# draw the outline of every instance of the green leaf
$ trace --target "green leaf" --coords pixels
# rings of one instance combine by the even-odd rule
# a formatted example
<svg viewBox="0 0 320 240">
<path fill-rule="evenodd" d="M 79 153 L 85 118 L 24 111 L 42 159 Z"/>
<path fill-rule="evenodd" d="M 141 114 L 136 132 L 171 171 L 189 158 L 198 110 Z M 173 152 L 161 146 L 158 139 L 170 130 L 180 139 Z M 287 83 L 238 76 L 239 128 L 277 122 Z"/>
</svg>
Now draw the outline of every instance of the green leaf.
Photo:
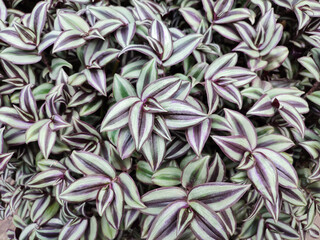
<svg viewBox="0 0 320 240">
<path fill-rule="evenodd" d="M 311 93 L 312 94 L 307 95 L 307 99 L 316 104 L 319 106 L 320 106 L 320 91 L 315 91 Z"/>
<path fill-rule="evenodd" d="M 148 62 L 144 64 L 142 68 L 136 85 L 137 91 L 138 96 L 140 97 L 143 90 L 145 86 L 154 81 L 158 78 L 158 74 L 157 63 L 155 59 L 153 59 Z"/>
<path fill-rule="evenodd" d="M 152 176 L 152 180 L 153 184 L 164 187 L 168 187 L 178 185 L 181 183 L 181 180 L 180 180 L 182 172 L 180 168 L 174 167 L 166 167 L 156 171 Z"/>
<path fill-rule="evenodd" d="M 205 156 L 198 159 L 197 158 L 188 163 L 184 169 L 183 170 L 181 179 L 181 183 L 183 187 L 187 188 L 191 188 L 200 184 L 205 183 L 208 177 L 209 170 L 208 166 L 210 158 L 210 156 Z"/>
<path fill-rule="evenodd" d="M 150 166 L 147 162 L 143 161 L 139 161 L 137 165 L 136 176 L 139 181 L 146 184 L 153 184 L 152 179 L 153 172 Z"/>
<path fill-rule="evenodd" d="M 49 122 L 51 120 L 45 119 L 42 120 L 38 121 L 33 124 L 32 126 L 28 128 L 25 135 L 26 141 L 27 144 L 31 142 L 38 141 L 39 131 L 42 127 L 43 126 Z"/>
<path fill-rule="evenodd" d="M 120 101 L 122 99 L 126 97 L 132 96 L 136 96 L 136 92 L 134 88 L 130 82 L 126 79 L 117 74 L 114 75 L 113 86 L 113 94 L 116 101 Z"/>
</svg>

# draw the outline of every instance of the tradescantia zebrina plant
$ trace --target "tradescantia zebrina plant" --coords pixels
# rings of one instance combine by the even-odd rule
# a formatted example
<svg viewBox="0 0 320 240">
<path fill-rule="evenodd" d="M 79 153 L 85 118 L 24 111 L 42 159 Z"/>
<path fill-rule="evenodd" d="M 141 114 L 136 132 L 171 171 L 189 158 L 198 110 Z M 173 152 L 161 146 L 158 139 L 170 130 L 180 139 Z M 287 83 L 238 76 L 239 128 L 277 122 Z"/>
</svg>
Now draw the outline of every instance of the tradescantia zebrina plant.
<svg viewBox="0 0 320 240">
<path fill-rule="evenodd" d="M 7 231 L 8 239 L 73 240 L 136 239 L 159 240 L 211 240 L 246 239 L 255 240 L 320 238 L 320 230 L 315 223 L 320 204 L 320 2 L 315 0 L 238 0 L 169 0 L 165 1 L 137 0 L 50 0 L 44 1 L 0 0 L 0 219 L 11 218 L 14 226 Z"/>
</svg>

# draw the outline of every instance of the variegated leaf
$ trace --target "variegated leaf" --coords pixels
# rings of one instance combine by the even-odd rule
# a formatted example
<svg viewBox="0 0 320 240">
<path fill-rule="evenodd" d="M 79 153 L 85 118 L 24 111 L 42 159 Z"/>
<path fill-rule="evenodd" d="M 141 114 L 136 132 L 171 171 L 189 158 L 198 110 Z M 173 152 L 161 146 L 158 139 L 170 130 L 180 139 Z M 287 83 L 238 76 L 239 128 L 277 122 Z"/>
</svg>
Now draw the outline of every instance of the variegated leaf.
<svg viewBox="0 0 320 240">
<path fill-rule="evenodd" d="M 181 201 L 176 201 L 170 204 L 162 210 L 159 214 L 155 219 L 152 224 L 147 238 L 148 240 L 163 239 L 173 240 L 176 239 L 177 229 L 177 228 L 176 224 L 179 211 L 183 208 L 186 208 L 188 205 L 186 201 L 183 201 L 179 200 Z"/>
<path fill-rule="evenodd" d="M 203 203 L 195 200 L 196 201 L 191 201 L 189 204 L 191 208 L 195 211 L 195 215 L 194 219 L 191 223 L 190 227 L 193 232 L 198 239 L 206 239 L 211 240 L 218 239 L 222 239 L 226 240 L 229 239 L 227 230 L 225 225 L 217 213 L 216 213 Z"/>
<path fill-rule="evenodd" d="M 168 100 L 163 101 L 161 104 L 162 106 L 167 112 L 163 114 L 165 118 L 166 124 L 168 128 L 173 130 L 184 129 L 194 126 L 205 120 L 208 117 L 204 113 L 196 108 L 190 104 L 186 102 L 179 100 L 168 99 Z"/>
<path fill-rule="evenodd" d="M 254 166 L 250 169 L 247 171 L 248 177 L 252 182 L 263 197 L 272 203 L 276 203 L 276 200 L 278 196 L 278 175 L 277 170 L 273 163 L 266 159 L 265 156 L 260 153 L 257 153 L 253 154 L 255 162 L 255 166 Z"/>
<path fill-rule="evenodd" d="M 42 56 L 40 56 L 34 51 L 24 51 L 13 47 L 9 47 L 7 48 L 6 48 L 0 52 L 0 58 L 2 59 L 13 63 L 19 65 L 34 64 L 39 62 L 42 58 Z"/>
<path fill-rule="evenodd" d="M 130 82 L 126 79 L 117 74 L 114 75 L 113 86 L 113 94 L 116 101 L 120 101 L 122 99 L 126 97 L 132 96 L 136 96 L 136 92 L 134 88 Z"/>
<path fill-rule="evenodd" d="M 211 119 L 206 119 L 199 124 L 186 130 L 186 137 L 190 145 L 194 151 L 198 156 L 200 155 L 205 144 L 210 134 L 210 132 L 212 121 Z"/>
<path fill-rule="evenodd" d="M 64 171 L 56 169 L 52 169 L 51 171 L 50 169 L 45 171 L 44 171 L 37 174 L 30 179 L 27 183 L 28 186 L 32 188 L 45 188 L 45 187 L 57 185 L 63 179 L 64 175 Z"/>
<path fill-rule="evenodd" d="M 38 138 L 38 144 L 41 151 L 45 158 L 48 159 L 49 156 L 51 152 L 56 141 L 57 134 L 51 128 L 51 122 L 49 122 L 45 124 L 40 128 Z"/>
<path fill-rule="evenodd" d="M 143 195 L 141 199 L 142 201 L 147 207 L 146 209 L 142 209 L 141 212 L 148 215 L 157 215 L 168 205 L 176 201 L 180 201 L 185 200 L 187 196 L 186 192 L 182 189 L 177 187 L 161 187 L 163 188 L 158 188 L 154 190 L 152 190 Z"/>
<path fill-rule="evenodd" d="M 247 139 L 245 137 L 239 136 L 212 136 L 213 139 L 220 148 L 225 155 L 232 160 L 237 162 L 241 160 L 243 156 L 243 155 L 246 151 L 250 151 L 250 146 Z"/>
<path fill-rule="evenodd" d="M 122 173 L 118 176 L 120 185 L 124 193 L 124 199 L 127 205 L 135 209 L 141 209 L 146 208 L 146 207 L 141 200 L 139 192 L 134 180 L 133 180 L 129 174 L 126 173 Z"/>
<path fill-rule="evenodd" d="M 153 82 L 157 79 L 158 75 L 158 73 L 157 64 L 155 59 L 153 59 L 151 60 L 145 64 L 144 65 L 141 70 L 139 77 L 137 81 L 136 87 L 138 96 L 141 97 L 141 94 L 143 90 L 149 83 Z"/>
<path fill-rule="evenodd" d="M 123 216 L 124 206 L 124 197 L 123 192 L 121 188 L 118 183 L 113 182 L 111 185 L 112 188 L 114 192 L 114 199 L 112 203 L 107 207 L 106 212 L 106 218 L 109 224 L 115 229 L 119 229 L 121 221 Z"/>
<path fill-rule="evenodd" d="M 143 108 L 145 103 L 141 102 L 137 102 L 131 107 L 129 115 L 129 125 L 130 131 L 135 142 L 136 148 L 137 150 L 141 150 L 140 149 L 150 136 L 152 132 L 154 119 L 154 115 L 151 113 L 146 112 Z"/>
<path fill-rule="evenodd" d="M 70 220 L 63 228 L 60 233 L 58 239 L 59 240 L 75 240 L 80 239 L 80 238 L 84 233 L 86 229 L 88 224 L 88 220 L 86 219 L 77 219 L 77 221 Z"/>
<path fill-rule="evenodd" d="M 162 21 L 155 19 L 153 22 L 151 27 L 149 31 L 149 35 L 160 43 L 163 49 L 163 51 L 161 59 L 162 61 L 166 61 L 171 55 L 173 50 L 173 43 L 172 39 L 171 34 L 168 28 L 163 21 Z"/>
<path fill-rule="evenodd" d="M 101 157 L 93 153 L 88 152 L 84 151 L 73 151 L 70 157 L 75 167 L 79 169 L 82 173 L 86 175 L 90 175 L 103 174 L 111 178 L 113 178 L 116 176 L 116 172 L 112 166 L 108 161 Z"/>
<path fill-rule="evenodd" d="M 82 46 L 87 42 L 82 38 L 82 34 L 80 31 L 74 30 L 67 30 L 69 31 L 65 31 L 60 34 L 55 42 L 53 47 L 53 51 L 54 53 L 57 52 L 64 51 L 77 48 Z"/>
<path fill-rule="evenodd" d="M 112 131 L 123 127 L 127 125 L 128 124 L 129 116 L 129 110 L 133 104 L 134 104 L 139 101 L 139 98 L 135 97 L 128 97 L 121 100 L 114 105 L 109 109 L 102 122 L 101 127 L 101 132 L 106 131 Z"/>
<path fill-rule="evenodd" d="M 289 188 L 297 188 L 298 186 L 298 176 L 295 169 L 294 168 L 285 157 L 284 157 L 273 149 L 259 148 L 255 149 L 255 151 L 256 152 L 262 153 L 266 159 L 270 160 L 276 168 L 278 173 L 278 179 L 279 183 L 282 187 Z"/>
<path fill-rule="evenodd" d="M 156 134 L 152 133 L 150 136 L 142 146 L 141 151 L 145 159 L 146 159 L 150 166 L 153 171 L 157 170 L 161 164 L 165 157 L 166 151 L 166 146 L 164 138 L 161 137 Z"/>
<path fill-rule="evenodd" d="M 195 187 L 189 192 L 188 196 L 188 200 L 191 201 L 196 200 L 208 205 L 214 211 L 218 212 L 226 209 L 237 203 L 242 196 L 249 190 L 251 185 L 241 185 L 230 183 L 222 183 L 215 182 L 217 183 L 207 183 L 199 185 Z"/>
<path fill-rule="evenodd" d="M 257 145 L 257 135 L 254 127 L 250 120 L 246 117 L 244 116 L 240 113 L 232 110 L 226 109 L 224 109 L 225 113 L 225 116 L 230 125 L 232 126 L 232 130 L 233 134 L 238 135 L 245 137 L 248 141 L 251 147 L 251 149 L 254 149 Z"/>
<path fill-rule="evenodd" d="M 203 156 L 205 157 L 200 157 L 198 160 L 197 158 L 191 161 L 187 164 L 183 170 L 181 178 L 181 183 L 184 188 L 189 189 L 200 184 L 205 183 L 208 177 L 209 170 L 208 166 L 210 158 L 209 156 Z"/>
<path fill-rule="evenodd" d="M 196 34 L 190 34 L 186 36 L 179 39 L 173 43 L 173 50 L 172 54 L 162 65 L 166 67 L 174 65 L 181 62 L 191 54 L 199 44 L 202 39 L 202 35 Z"/>
<path fill-rule="evenodd" d="M 84 73 L 87 78 L 88 83 L 94 88 L 98 91 L 105 96 L 107 95 L 107 84 L 106 75 L 104 71 L 100 69 L 86 69 L 84 72 Z"/>
<path fill-rule="evenodd" d="M 63 200 L 69 202 L 82 203 L 80 202 L 95 200 L 100 189 L 104 187 L 109 184 L 111 180 L 107 177 L 103 175 L 90 175 L 79 179 L 72 183 L 61 193 L 59 197 Z"/>
<path fill-rule="evenodd" d="M 178 91 L 180 86 L 181 86 L 181 80 L 177 77 L 165 77 L 149 83 L 149 84 L 145 86 L 141 94 L 141 98 L 142 100 L 146 100 L 148 98 L 153 98 L 157 100 L 159 102 L 166 100 L 170 98 Z"/>
</svg>

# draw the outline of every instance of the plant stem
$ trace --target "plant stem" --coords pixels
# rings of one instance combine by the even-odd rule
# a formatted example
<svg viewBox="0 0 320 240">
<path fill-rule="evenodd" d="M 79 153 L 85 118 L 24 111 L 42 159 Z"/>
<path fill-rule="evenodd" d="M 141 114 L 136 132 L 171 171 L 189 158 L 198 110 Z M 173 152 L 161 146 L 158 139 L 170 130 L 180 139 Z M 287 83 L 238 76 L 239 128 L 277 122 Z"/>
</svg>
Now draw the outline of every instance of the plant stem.
<svg viewBox="0 0 320 240">
<path fill-rule="evenodd" d="M 305 98 L 309 95 L 311 94 L 319 88 L 320 88 L 320 82 L 316 82 L 309 91 L 305 94 L 304 98 Z"/>
<path fill-rule="evenodd" d="M 51 66 L 50 66 L 48 61 L 47 58 L 46 58 L 44 53 L 41 53 L 41 54 L 43 61 L 50 72 L 52 72 L 52 70 Z"/>
</svg>

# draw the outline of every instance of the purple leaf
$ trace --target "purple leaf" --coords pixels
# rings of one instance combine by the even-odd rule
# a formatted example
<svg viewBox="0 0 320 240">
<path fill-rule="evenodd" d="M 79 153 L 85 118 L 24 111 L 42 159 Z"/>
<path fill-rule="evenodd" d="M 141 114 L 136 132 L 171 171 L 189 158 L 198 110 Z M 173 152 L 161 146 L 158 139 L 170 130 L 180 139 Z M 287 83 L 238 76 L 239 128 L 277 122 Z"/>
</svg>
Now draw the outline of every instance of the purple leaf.
<svg viewBox="0 0 320 240">
<path fill-rule="evenodd" d="M 155 59 L 153 59 L 144 64 L 143 66 L 140 73 L 139 77 L 137 81 L 136 87 L 138 96 L 141 97 L 141 94 L 143 90 L 146 86 L 152 82 L 156 81 L 158 74 L 157 64 Z"/>
<path fill-rule="evenodd" d="M 279 108 L 279 112 L 282 118 L 291 126 L 297 129 L 301 135 L 302 136 L 304 136 L 305 130 L 305 124 L 302 118 L 302 117 L 296 109 L 290 105 L 286 103 L 282 103 L 281 105 L 282 105 L 280 109 Z"/>
<path fill-rule="evenodd" d="M 289 163 L 287 159 L 273 149 L 260 148 L 256 148 L 255 151 L 263 154 L 265 158 L 272 162 L 273 164 L 276 168 L 278 173 L 278 177 L 279 183 L 282 187 L 289 188 L 297 188 L 298 186 L 298 176 L 296 171 L 293 166 Z"/>
<path fill-rule="evenodd" d="M 78 219 L 77 221 L 71 220 L 64 226 L 59 235 L 59 240 L 78 239 L 82 238 L 81 237 L 84 233 L 86 229 L 88 224 L 88 220 L 86 219 Z"/>
<path fill-rule="evenodd" d="M 80 31 L 74 30 L 67 30 L 69 31 L 65 31 L 60 34 L 54 44 L 53 49 L 53 53 L 64 51 L 77 48 L 82 46 L 87 42 L 82 38 L 82 34 Z"/>
<path fill-rule="evenodd" d="M 122 26 L 123 24 L 120 20 L 114 19 L 105 19 L 107 20 L 102 20 L 97 22 L 93 27 L 94 28 L 98 29 L 101 35 L 105 37 L 107 35 L 113 32 Z"/>
<path fill-rule="evenodd" d="M 49 6 L 49 3 L 45 1 L 41 1 L 36 4 L 31 13 L 29 22 L 28 27 L 32 30 L 33 30 L 36 35 L 36 43 L 38 46 L 41 40 L 40 37 L 44 27 L 47 20 L 47 14 Z"/>
<path fill-rule="evenodd" d="M 134 209 L 142 209 L 147 208 L 141 200 L 139 192 L 135 182 L 131 177 L 129 174 L 123 172 L 118 176 L 119 180 L 119 183 L 123 191 L 124 195 L 124 199 L 127 205 Z"/>
<path fill-rule="evenodd" d="M 33 115 L 34 118 L 37 122 L 38 118 L 38 108 L 33 94 L 31 90 L 31 86 L 29 85 L 28 85 L 22 89 L 20 93 L 19 103 L 21 108 L 25 111 Z"/>
<path fill-rule="evenodd" d="M 226 209 L 237 203 L 242 196 L 249 190 L 251 185 L 241 185 L 230 183 L 222 183 L 224 182 L 218 183 L 207 183 L 199 185 L 195 187 L 189 192 L 188 196 L 188 200 L 191 201 L 197 200 L 209 206 L 214 211 L 218 212 Z"/>
<path fill-rule="evenodd" d="M 179 11 L 181 13 L 185 20 L 190 26 L 194 32 L 197 32 L 198 29 L 203 18 L 203 17 L 200 12 L 193 8 L 189 7 L 182 7 L 184 8 L 180 8 Z"/>
<path fill-rule="evenodd" d="M 72 183 L 61 193 L 59 197 L 63 200 L 68 202 L 81 203 L 85 201 L 90 201 L 95 200 L 100 189 L 106 186 L 110 183 L 111 179 L 103 175 L 91 175 L 79 179 Z"/>
<path fill-rule="evenodd" d="M 14 29 L 15 28 L 9 28 L 5 29 L 4 28 L 1 32 L 0 30 L 0 40 L 15 48 L 23 50 L 32 50 L 36 49 L 36 46 L 33 44 L 29 44 L 22 41 L 18 34 Z"/>
<path fill-rule="evenodd" d="M 209 156 L 203 156 L 205 157 L 196 158 L 188 163 L 183 170 L 181 178 L 181 183 L 184 188 L 189 189 L 200 184 L 205 183 L 208 177 L 209 168 L 208 167 L 209 162 L 210 158 Z"/>
<path fill-rule="evenodd" d="M 14 64 L 21 65 L 34 64 L 39 62 L 40 60 L 41 62 L 42 57 L 37 54 L 37 52 L 33 51 L 24 51 L 16 48 L 10 47 L 6 48 L 0 52 L 0 58 L 4 60 L 8 61 Z"/>
<path fill-rule="evenodd" d="M 176 223 L 178 216 L 179 211 L 183 208 L 186 208 L 188 205 L 186 201 L 175 201 L 167 206 L 167 207 L 163 209 L 155 219 L 152 224 L 147 238 L 149 240 L 162 239 L 165 237 L 169 239 L 175 239 L 177 231 L 176 224 Z"/>
<path fill-rule="evenodd" d="M 64 31 L 73 30 L 78 31 L 84 33 L 88 33 L 90 29 L 90 27 L 87 22 L 78 15 L 74 13 L 70 12 L 63 11 L 59 11 L 57 15 L 57 19 L 60 26 Z"/>
<path fill-rule="evenodd" d="M 113 228 L 118 229 L 119 229 L 121 221 L 123 216 L 124 206 L 124 197 L 123 192 L 121 188 L 118 183 L 113 182 L 111 185 L 112 188 L 114 192 L 114 200 L 106 210 L 106 218 L 108 222 Z"/>
<path fill-rule="evenodd" d="M 133 38 L 136 31 L 136 25 L 133 21 L 133 23 L 129 23 L 129 24 L 117 30 L 115 36 L 118 42 L 123 48 L 129 45 L 132 39 Z"/>
<path fill-rule="evenodd" d="M 207 69 L 204 78 L 209 80 L 213 79 L 214 75 L 217 73 L 222 69 L 228 67 L 233 67 L 236 65 L 238 58 L 237 54 L 235 53 L 229 53 L 220 57 L 211 63 Z"/>
<path fill-rule="evenodd" d="M 178 63 L 179 63 L 188 57 L 196 48 L 200 43 L 202 39 L 202 35 L 198 34 L 190 34 L 177 40 L 173 43 L 173 50 L 172 54 L 163 64 L 164 67 L 172 66 Z"/>
<path fill-rule="evenodd" d="M 277 170 L 273 163 L 266 159 L 265 156 L 260 153 L 254 153 L 253 155 L 255 162 L 255 166 L 250 169 L 247 171 L 248 177 L 252 182 L 255 186 L 258 192 L 267 200 L 274 204 L 276 203 L 278 196 L 278 175 Z"/>
<path fill-rule="evenodd" d="M 210 134 L 212 120 L 210 119 L 206 119 L 199 124 L 186 130 L 186 137 L 190 145 L 194 151 L 198 156 L 200 155 L 205 144 Z"/>
<path fill-rule="evenodd" d="M 251 14 L 250 10 L 245 8 L 236 8 L 229 11 L 217 20 L 216 19 L 215 24 L 224 24 L 236 22 L 249 18 L 250 18 Z"/>
<path fill-rule="evenodd" d="M 100 69 L 86 69 L 84 72 L 85 75 L 89 84 L 95 89 L 105 96 L 107 95 L 107 83 L 106 85 L 107 80 L 106 79 L 106 75 L 104 71 Z"/>
<path fill-rule="evenodd" d="M 222 239 L 227 240 L 229 239 L 226 227 L 225 225 L 219 216 L 212 210 L 206 205 L 201 202 L 197 201 L 193 201 L 189 202 L 190 207 L 195 211 L 195 216 L 193 221 L 192 221 L 190 226 L 193 233 L 198 239 Z"/>
<path fill-rule="evenodd" d="M 165 77 L 151 82 L 147 85 L 144 88 L 141 94 L 141 98 L 144 102 L 147 98 L 153 98 L 157 100 L 159 102 L 169 99 L 171 97 L 178 91 L 181 84 L 181 80 L 177 77 Z"/>
<path fill-rule="evenodd" d="M 162 116 L 158 115 L 154 117 L 154 124 L 153 129 L 154 133 L 155 133 L 161 137 L 169 141 L 171 141 L 171 135 L 169 130 L 165 122 L 165 120 Z"/>
<path fill-rule="evenodd" d="M 110 205 L 114 199 L 114 192 L 110 187 L 110 185 L 108 185 L 105 187 L 100 189 L 97 195 L 96 202 L 96 207 L 99 215 L 102 216 L 105 212 L 106 208 L 110 206 Z"/>
<path fill-rule="evenodd" d="M 149 31 L 149 35 L 154 39 L 158 41 L 163 49 L 163 51 L 161 59 L 162 61 L 166 61 L 171 55 L 173 50 L 173 43 L 170 31 L 169 30 L 165 24 L 164 22 L 158 20 L 154 20 Z"/>
<path fill-rule="evenodd" d="M 157 135 L 157 134 L 152 133 L 150 136 L 142 146 L 141 151 L 144 157 L 148 162 L 152 170 L 157 170 L 161 164 L 165 157 L 166 152 L 166 148 L 165 141 L 162 137 Z"/>
<path fill-rule="evenodd" d="M 151 113 L 146 112 L 143 108 L 145 103 L 141 102 L 137 102 L 131 107 L 129 115 L 129 125 L 130 131 L 135 142 L 136 149 L 139 150 L 150 136 L 152 132 L 154 119 L 154 115 Z"/>
<path fill-rule="evenodd" d="M 139 101 L 139 98 L 135 97 L 128 97 L 121 100 L 115 104 L 109 109 L 102 122 L 101 127 L 101 132 L 106 131 L 112 131 L 123 127 L 127 125 L 128 124 L 129 116 L 129 110 L 133 104 L 134 104 Z"/>
<path fill-rule="evenodd" d="M 170 100 L 166 100 L 161 103 L 162 107 L 167 111 L 164 115 L 166 123 L 169 129 L 176 130 L 181 129 L 185 129 L 189 127 L 194 126 L 205 120 L 208 117 L 201 111 L 200 111 L 188 103 L 180 100 L 174 100 L 168 99 Z"/>
<path fill-rule="evenodd" d="M 108 161 L 101 157 L 95 154 L 89 152 L 83 151 L 73 151 L 71 155 L 70 154 L 70 158 L 75 167 L 79 169 L 83 174 L 88 175 L 94 175 L 98 174 L 105 175 L 111 178 L 113 178 L 116 176 L 116 172 L 112 166 Z"/>
<path fill-rule="evenodd" d="M 119 57 L 123 54 L 129 51 L 137 51 L 152 58 L 156 59 L 157 63 L 159 63 L 160 65 L 161 61 L 160 60 L 154 52 L 153 52 L 152 48 L 146 45 L 143 45 L 133 44 L 125 47 L 119 52 L 118 57 Z"/>
<path fill-rule="evenodd" d="M 60 183 L 64 176 L 65 172 L 61 170 L 55 169 L 51 169 L 41 172 L 40 172 L 34 176 L 28 181 L 27 185 L 32 188 L 43 188 L 56 185 Z"/>
<path fill-rule="evenodd" d="M 294 143 L 288 138 L 282 135 L 278 134 L 269 134 L 258 138 L 258 147 L 261 148 L 267 148 L 274 151 L 279 152 L 283 152 L 289 149 L 294 146 Z"/>
<path fill-rule="evenodd" d="M 17 112 L 16 109 L 7 107 L 1 107 L 0 110 L 0 122 L 1 122 L 14 128 L 21 129 L 27 129 L 33 124 L 24 121 Z"/>
<path fill-rule="evenodd" d="M 128 158 L 131 156 L 135 149 L 135 144 L 129 129 L 130 128 L 126 127 L 120 130 L 117 141 L 117 149 L 119 153 L 121 158 L 124 159 Z"/>
<path fill-rule="evenodd" d="M 246 151 L 250 151 L 250 146 L 246 138 L 241 136 L 212 136 L 213 139 L 220 148 L 225 155 L 232 160 L 237 162 L 241 160 L 243 156 L 243 155 Z"/>
<path fill-rule="evenodd" d="M 158 188 L 154 190 L 152 190 L 144 194 L 141 199 L 143 202 L 147 207 L 146 209 L 141 209 L 141 212 L 148 215 L 157 215 L 167 206 L 171 203 L 178 201 L 183 201 L 185 200 L 187 196 L 186 192 L 182 189 L 177 187 L 161 187 L 163 188 Z"/>
<path fill-rule="evenodd" d="M 9 153 L 0 153 L 0 172 L 2 172 L 6 167 L 8 163 L 12 157 L 14 153 L 15 152 L 11 152 Z"/>
<path fill-rule="evenodd" d="M 0 0 L 0 20 L 3 22 L 5 22 L 7 17 L 7 9 L 5 3 L 4 4 L 3 0 Z"/>
<path fill-rule="evenodd" d="M 272 105 L 272 103 L 270 97 L 266 94 L 265 94 L 260 97 L 260 98 L 249 110 L 247 113 L 247 115 L 252 115 L 266 117 L 270 117 L 274 115 L 275 113 L 274 108 Z"/>
<path fill-rule="evenodd" d="M 257 145 L 257 135 L 254 127 L 250 120 L 246 117 L 244 116 L 240 113 L 232 110 L 226 109 L 224 109 L 225 113 L 225 117 L 229 123 L 232 127 L 232 132 L 234 135 L 238 135 L 243 136 L 247 139 L 251 147 L 251 149 L 254 149 Z"/>
<path fill-rule="evenodd" d="M 56 141 L 57 133 L 52 130 L 50 125 L 53 123 L 49 122 L 48 122 L 41 127 L 39 131 L 38 142 L 39 147 L 42 153 L 47 160 L 51 152 Z"/>
<path fill-rule="evenodd" d="M 209 167 L 208 179 L 207 182 L 221 182 L 224 180 L 226 172 L 226 167 L 223 161 L 219 155 L 217 152 L 210 166 Z"/>
</svg>

